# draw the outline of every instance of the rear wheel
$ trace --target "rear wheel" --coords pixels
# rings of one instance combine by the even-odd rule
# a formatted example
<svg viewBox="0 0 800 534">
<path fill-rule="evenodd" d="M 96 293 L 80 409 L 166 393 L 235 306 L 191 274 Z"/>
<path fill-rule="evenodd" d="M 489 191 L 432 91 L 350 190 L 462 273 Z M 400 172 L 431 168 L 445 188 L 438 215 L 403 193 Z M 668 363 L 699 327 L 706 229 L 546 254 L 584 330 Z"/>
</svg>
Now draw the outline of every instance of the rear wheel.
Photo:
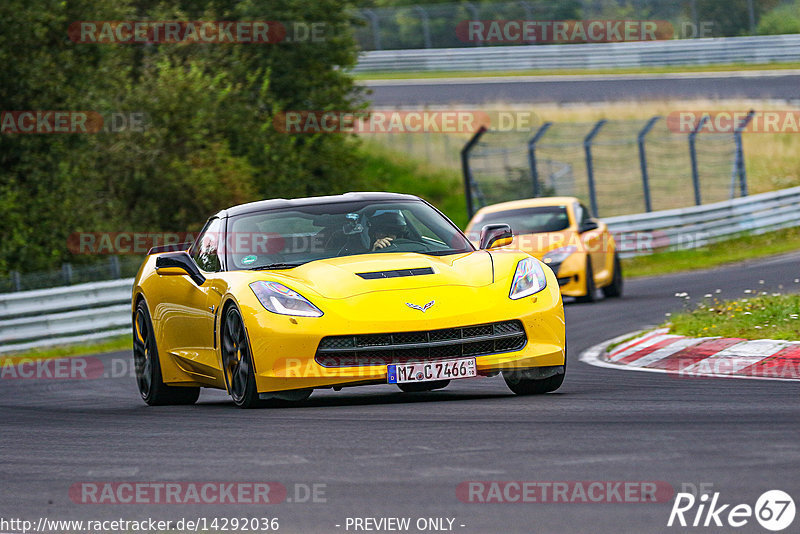
<svg viewBox="0 0 800 534">
<path fill-rule="evenodd" d="M 241 315 L 236 306 L 230 306 L 225 313 L 222 328 L 221 344 L 224 376 L 228 390 L 236 406 L 243 408 L 254 408 L 266 406 L 267 402 L 259 398 L 255 380 L 255 375 L 252 363 L 252 356 Z"/>
<path fill-rule="evenodd" d="M 133 348 L 134 362 L 137 385 L 143 400 L 149 405 L 182 405 L 195 403 L 199 397 L 200 387 L 179 387 L 166 385 L 163 381 L 154 332 L 148 310 L 144 300 L 140 300 L 137 306 L 133 323 Z"/>
<path fill-rule="evenodd" d="M 419 392 L 426 392 L 444 388 L 448 386 L 451 380 L 441 380 L 437 381 L 414 383 L 408 383 L 398 384 L 399 389 L 406 393 Z"/>
<path fill-rule="evenodd" d="M 504 371 L 503 376 L 507 385 L 511 391 L 518 395 L 534 395 L 548 393 L 557 390 L 562 385 L 565 375 L 567 365 L 551 367 L 535 368 L 516 371 Z"/>
<path fill-rule="evenodd" d="M 611 284 L 601 289 L 606 298 L 616 298 L 622 296 L 623 286 L 623 279 L 620 259 L 615 251 L 613 265 L 613 276 Z"/>
<path fill-rule="evenodd" d="M 585 284 L 586 290 L 586 294 L 575 299 L 579 302 L 588 303 L 596 301 L 596 288 L 592 266 L 591 262 L 591 258 L 587 255 L 584 275 L 586 280 Z"/>
</svg>

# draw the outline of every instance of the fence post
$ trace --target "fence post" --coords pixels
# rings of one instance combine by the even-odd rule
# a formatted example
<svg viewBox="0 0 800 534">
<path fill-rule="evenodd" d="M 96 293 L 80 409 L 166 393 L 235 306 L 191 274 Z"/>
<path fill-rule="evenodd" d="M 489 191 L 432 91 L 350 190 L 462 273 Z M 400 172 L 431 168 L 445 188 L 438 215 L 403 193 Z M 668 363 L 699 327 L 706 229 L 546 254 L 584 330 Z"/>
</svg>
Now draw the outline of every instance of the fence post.
<svg viewBox="0 0 800 534">
<path fill-rule="evenodd" d="M 11 271 L 11 276 L 14 289 L 15 292 L 23 291 L 22 290 L 21 275 L 19 271 Z"/>
<path fill-rule="evenodd" d="M 523 8 L 525 15 L 525 19 L 528 21 L 532 20 L 533 18 L 530 6 L 527 1 L 518 1 L 517 3 Z"/>
<path fill-rule="evenodd" d="M 589 133 L 584 139 L 583 143 L 584 147 L 587 170 L 587 175 L 590 199 L 591 207 L 594 217 L 598 217 L 598 209 L 594 177 L 593 163 L 591 151 L 591 144 L 594 138 L 599 132 L 603 125 L 606 123 L 606 119 L 602 119 L 597 122 Z"/>
<path fill-rule="evenodd" d="M 476 21 L 480 19 L 479 13 L 475 5 L 470 2 L 463 2 L 461 5 L 470 12 L 472 19 Z M 480 40 L 476 40 L 473 46 L 482 46 L 485 44 Z"/>
<path fill-rule="evenodd" d="M 71 264 L 67 263 L 62 263 L 62 275 L 66 286 L 67 285 L 71 285 L 72 283 L 73 270 Z"/>
<path fill-rule="evenodd" d="M 709 114 L 705 114 L 701 119 L 695 128 L 689 133 L 688 138 L 690 154 L 691 167 L 694 190 L 695 202 L 698 206 L 702 204 L 698 166 L 697 161 L 695 139 L 697 134 L 709 118 Z"/>
<path fill-rule="evenodd" d="M 469 154 L 474 146 L 488 129 L 482 125 L 469 141 L 464 146 L 461 151 L 461 161 L 465 192 L 468 218 L 471 219 L 474 214 L 474 207 L 472 195 L 473 178 L 470 167 L 469 160 Z"/>
<path fill-rule="evenodd" d="M 110 274 L 112 279 L 117 279 L 121 278 L 121 269 L 120 264 L 119 257 L 115 255 L 111 255 L 109 258 L 109 264 Z"/>
<path fill-rule="evenodd" d="M 645 207 L 646 212 L 651 212 L 652 210 L 651 198 L 645 145 L 645 138 L 655 124 L 660 118 L 659 116 L 655 116 L 650 119 L 639 133 L 637 137 L 643 188 Z"/>
<path fill-rule="evenodd" d="M 370 20 L 370 22 L 373 32 L 373 45 L 375 50 L 382 50 L 381 44 L 379 19 L 377 15 L 373 10 L 369 9 L 364 9 L 360 11 Z"/>
<path fill-rule="evenodd" d="M 743 120 L 736 128 L 734 133 L 735 151 L 735 164 L 738 174 L 740 189 L 740 195 L 743 197 L 748 195 L 748 190 L 742 140 L 741 136 L 742 132 L 753 118 L 755 111 L 751 109 Z"/>
<path fill-rule="evenodd" d="M 535 146 L 536 144 L 546 132 L 552 124 L 552 122 L 545 122 L 536 132 L 532 138 L 528 141 L 528 159 L 533 185 L 533 197 L 539 197 L 541 192 L 535 154 Z"/>
<path fill-rule="evenodd" d="M 423 7 L 419 5 L 412 6 L 413 10 L 419 14 L 421 19 L 423 29 L 424 43 L 426 49 L 432 48 L 432 43 L 431 39 L 429 22 L 429 18 L 427 13 Z"/>
</svg>

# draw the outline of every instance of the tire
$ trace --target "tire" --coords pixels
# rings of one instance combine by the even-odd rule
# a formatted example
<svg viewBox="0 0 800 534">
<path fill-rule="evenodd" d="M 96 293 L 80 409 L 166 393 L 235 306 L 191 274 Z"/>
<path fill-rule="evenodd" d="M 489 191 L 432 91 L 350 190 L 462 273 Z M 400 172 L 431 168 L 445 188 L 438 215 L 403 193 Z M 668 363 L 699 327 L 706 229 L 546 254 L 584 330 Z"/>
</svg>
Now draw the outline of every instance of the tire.
<svg viewBox="0 0 800 534">
<path fill-rule="evenodd" d="M 436 381 L 416 383 L 408 383 L 398 384 L 399 389 L 406 393 L 421 392 L 427 392 L 439 389 L 443 389 L 449 385 L 450 380 L 439 380 L 441 381 Z"/>
<path fill-rule="evenodd" d="M 576 298 L 577 301 L 583 303 L 591 303 L 596 301 L 596 289 L 591 260 L 587 253 L 585 273 L 586 283 L 586 294 Z"/>
<path fill-rule="evenodd" d="M 601 289 L 605 298 L 618 298 L 622 296 L 623 288 L 623 277 L 620 259 L 615 251 L 613 263 L 613 275 L 611 284 Z"/>
<path fill-rule="evenodd" d="M 564 365 L 555 367 L 560 367 L 562 371 L 545 378 L 538 378 L 537 375 L 541 373 L 540 369 L 549 369 L 547 368 L 536 368 L 519 371 L 504 371 L 503 376 L 507 385 L 512 392 L 518 395 L 537 395 L 552 392 L 558 389 L 562 385 L 566 372 L 566 360 Z"/>
<path fill-rule="evenodd" d="M 252 355 L 241 315 L 236 306 L 229 306 L 225 312 L 221 329 L 221 346 L 223 369 L 226 385 L 235 405 L 243 409 L 266 407 L 270 401 L 260 399 L 256 386 Z"/>
<path fill-rule="evenodd" d="M 188 405 L 193 404 L 197 401 L 200 391 L 200 387 L 193 387 L 171 386 L 164 384 L 158 354 L 155 337 L 149 312 L 144 300 L 139 300 L 133 320 L 133 347 L 134 363 L 137 385 L 141 396 L 145 403 L 151 406 L 164 405 Z"/>
</svg>

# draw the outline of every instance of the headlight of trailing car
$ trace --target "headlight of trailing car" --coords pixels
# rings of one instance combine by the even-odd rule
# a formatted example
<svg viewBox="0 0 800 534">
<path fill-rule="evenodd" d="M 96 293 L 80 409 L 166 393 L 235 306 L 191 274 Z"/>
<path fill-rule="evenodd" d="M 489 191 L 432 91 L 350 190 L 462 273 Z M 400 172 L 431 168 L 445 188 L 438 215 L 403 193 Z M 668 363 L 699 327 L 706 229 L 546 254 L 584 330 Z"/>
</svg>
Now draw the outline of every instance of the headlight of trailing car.
<svg viewBox="0 0 800 534">
<path fill-rule="evenodd" d="M 566 260 L 569 256 L 577 251 L 577 247 L 572 245 L 566 246 L 555 249 L 549 252 L 544 256 L 543 261 L 547 264 L 559 264 Z"/>
<path fill-rule="evenodd" d="M 250 284 L 250 286 L 261 303 L 267 310 L 277 314 L 294 316 L 313 317 L 320 317 L 324 313 L 303 296 L 289 288 L 277 282 L 263 281 L 258 281 Z"/>
<path fill-rule="evenodd" d="M 540 263 L 536 260 L 532 258 L 526 258 L 519 262 L 514 276 L 509 297 L 516 300 L 537 293 L 545 288 L 547 283 L 545 274 Z"/>
</svg>

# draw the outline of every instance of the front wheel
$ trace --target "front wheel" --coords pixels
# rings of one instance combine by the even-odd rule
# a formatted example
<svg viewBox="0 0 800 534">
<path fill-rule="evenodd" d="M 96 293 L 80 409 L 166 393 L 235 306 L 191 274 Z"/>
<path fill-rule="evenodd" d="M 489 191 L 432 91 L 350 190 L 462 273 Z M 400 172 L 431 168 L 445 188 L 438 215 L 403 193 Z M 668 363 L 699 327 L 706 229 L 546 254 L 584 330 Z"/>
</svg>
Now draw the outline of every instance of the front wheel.
<svg viewBox="0 0 800 534">
<path fill-rule="evenodd" d="M 621 263 L 617 253 L 615 253 L 613 263 L 613 276 L 611 284 L 601 289 L 606 298 L 616 298 L 622 296 L 623 286 L 623 280 Z"/>
<path fill-rule="evenodd" d="M 511 391 L 518 395 L 534 395 L 543 394 L 555 391 L 562 385 L 566 371 L 566 365 L 560 366 L 535 368 L 513 371 L 503 371 L 504 380 Z"/>
<path fill-rule="evenodd" d="M 231 306 L 226 310 L 222 327 L 221 346 L 222 352 L 223 368 L 226 385 L 235 405 L 241 408 L 254 408 L 266 406 L 267 402 L 260 400 L 255 381 L 255 375 L 252 363 L 252 355 L 241 315 L 236 306 Z"/>
<path fill-rule="evenodd" d="M 148 310 L 144 300 L 140 300 L 137 306 L 133 322 L 133 345 L 134 365 L 138 389 L 143 400 L 150 406 L 163 405 L 182 405 L 193 404 L 197 401 L 200 391 L 200 387 L 179 387 L 166 385 L 163 381 L 154 332 Z"/>
</svg>

